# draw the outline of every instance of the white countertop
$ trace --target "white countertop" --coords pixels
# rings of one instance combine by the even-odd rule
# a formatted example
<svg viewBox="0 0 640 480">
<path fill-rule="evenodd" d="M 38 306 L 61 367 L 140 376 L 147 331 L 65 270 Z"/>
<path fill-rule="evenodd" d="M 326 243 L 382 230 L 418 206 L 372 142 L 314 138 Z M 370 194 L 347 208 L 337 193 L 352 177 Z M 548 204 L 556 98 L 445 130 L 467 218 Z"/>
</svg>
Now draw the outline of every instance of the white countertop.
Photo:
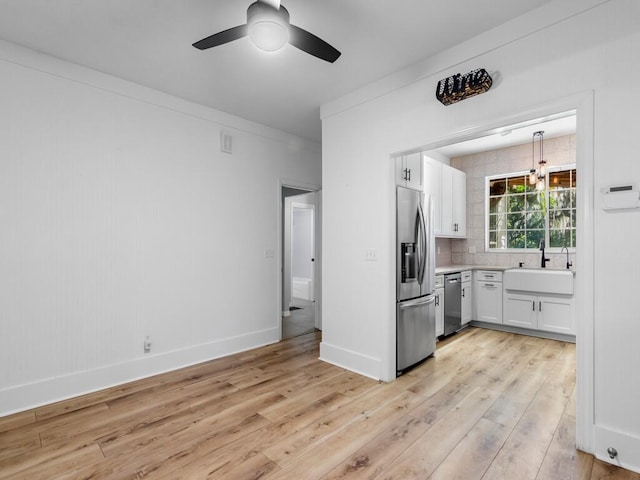
<svg viewBox="0 0 640 480">
<path fill-rule="evenodd" d="M 473 270 L 488 270 L 503 271 L 510 268 L 514 268 L 511 266 L 502 266 L 480 265 L 451 265 L 447 266 L 436 267 L 435 274 L 438 275 L 453 273 L 464 271 Z"/>
<path fill-rule="evenodd" d="M 464 271 L 475 270 L 482 270 L 505 271 L 505 270 L 517 268 L 513 266 L 506 266 L 484 265 L 449 265 L 447 266 L 436 267 L 435 272 L 436 275 L 441 275 L 460 272 Z M 559 270 L 560 271 L 565 271 L 565 269 L 557 268 L 548 268 L 549 271 Z M 576 273 L 575 269 L 569 270 L 575 275 Z M 526 269 L 532 267 L 523 267 Z"/>
</svg>

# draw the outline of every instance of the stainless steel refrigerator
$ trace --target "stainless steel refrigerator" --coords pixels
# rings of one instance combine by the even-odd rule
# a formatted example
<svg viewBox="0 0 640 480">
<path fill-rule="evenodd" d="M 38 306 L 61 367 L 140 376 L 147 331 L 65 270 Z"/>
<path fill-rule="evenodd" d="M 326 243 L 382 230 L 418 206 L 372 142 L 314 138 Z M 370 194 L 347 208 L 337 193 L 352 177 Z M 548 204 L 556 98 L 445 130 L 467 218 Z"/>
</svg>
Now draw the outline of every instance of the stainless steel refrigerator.
<svg viewBox="0 0 640 480">
<path fill-rule="evenodd" d="M 435 350 L 435 297 L 434 293 L 435 275 L 435 239 L 433 231 L 431 198 L 419 191 L 397 186 L 397 210 L 396 214 L 397 234 L 396 246 L 397 254 L 396 262 L 397 270 L 396 349 L 396 365 L 397 375 L 433 354 Z"/>
</svg>

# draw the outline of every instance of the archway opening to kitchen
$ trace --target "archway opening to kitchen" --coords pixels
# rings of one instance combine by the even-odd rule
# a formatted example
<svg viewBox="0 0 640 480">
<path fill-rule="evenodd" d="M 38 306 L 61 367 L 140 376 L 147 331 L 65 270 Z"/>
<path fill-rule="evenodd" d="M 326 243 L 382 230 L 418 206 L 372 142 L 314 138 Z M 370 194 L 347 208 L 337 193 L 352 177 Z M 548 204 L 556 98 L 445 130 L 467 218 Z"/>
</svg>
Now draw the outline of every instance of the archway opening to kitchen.
<svg viewBox="0 0 640 480">
<path fill-rule="evenodd" d="M 549 106 L 462 131 L 420 148 L 423 172 L 422 189 L 431 196 L 434 204 L 433 226 L 436 234 L 435 249 L 436 267 L 460 265 L 475 273 L 469 287 L 473 301 L 467 303 L 467 315 L 463 315 L 462 327 L 472 326 L 561 340 L 570 345 L 578 340 L 584 347 L 576 351 L 574 345 L 565 350 L 572 355 L 578 371 L 592 372 L 593 349 L 589 342 L 593 334 L 593 310 L 588 301 L 593 290 L 593 271 L 587 259 L 593 250 L 593 240 L 588 233 L 592 227 L 593 149 L 589 141 L 593 115 L 591 100 L 580 97 Z M 589 452 L 591 442 L 588 423 L 593 411 L 593 377 L 584 374 L 577 381 L 574 373 L 566 400 L 566 410 L 577 428 L 576 445 Z M 542 286 L 542 291 L 512 282 L 522 280 L 508 272 L 534 274 L 564 271 L 569 277 L 570 291 L 546 291 L 553 283 Z M 463 195 L 452 196 L 456 189 L 446 183 L 444 174 L 454 169 L 466 178 Z M 483 267 L 500 274 L 487 281 L 481 277 Z M 442 333 L 442 325 L 438 328 L 439 315 L 436 311 L 436 334 Z M 491 295 L 484 295 L 483 287 L 492 287 Z M 579 283 L 574 279 L 583 274 Z"/>
</svg>

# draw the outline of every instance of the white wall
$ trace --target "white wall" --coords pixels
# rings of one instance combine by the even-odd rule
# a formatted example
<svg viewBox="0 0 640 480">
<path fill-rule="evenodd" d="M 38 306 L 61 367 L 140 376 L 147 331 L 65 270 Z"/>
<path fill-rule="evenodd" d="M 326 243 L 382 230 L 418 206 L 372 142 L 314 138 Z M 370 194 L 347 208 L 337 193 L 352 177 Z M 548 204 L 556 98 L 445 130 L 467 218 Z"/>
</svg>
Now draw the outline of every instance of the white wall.
<svg viewBox="0 0 640 480">
<path fill-rule="evenodd" d="M 280 258 L 278 226 L 281 178 L 293 184 L 321 184 L 320 145 L 253 123 L 12 45 L 0 42 L 0 402 L 0 415 L 275 341 L 280 339 Z M 233 155 L 220 152 L 219 141 L 221 129 L 233 135 Z M 152 353 L 143 354 L 143 337 L 151 334 Z"/>
<path fill-rule="evenodd" d="M 628 468 L 640 470 L 640 416 L 636 413 L 640 400 L 640 379 L 636 370 L 640 363 L 638 307 L 631 300 L 640 281 L 640 252 L 636 246 L 640 233 L 640 212 L 606 213 L 601 210 L 600 188 L 630 181 L 640 185 L 640 162 L 636 161 L 637 114 L 640 104 L 640 63 L 635 60 L 640 48 L 640 3 L 633 0 L 589 1 L 555 1 L 521 18 L 348 96 L 323 106 L 323 170 L 324 324 L 321 358 L 376 378 L 392 379 L 395 342 L 393 173 L 390 154 L 421 148 L 480 126 L 578 96 L 593 98 L 595 117 L 593 136 L 578 114 L 579 131 L 587 132 L 585 151 L 593 151 L 595 190 L 582 191 L 582 199 L 596 198 L 594 207 L 585 203 L 587 219 L 594 225 L 593 245 L 595 254 L 580 265 L 595 272 L 595 298 L 585 298 L 581 307 L 594 318 L 594 348 L 590 338 L 583 338 L 578 352 L 595 351 L 595 397 L 595 420 L 582 448 L 593 449 L 600 458 L 607 459 L 606 446 L 615 446 L 620 453 L 619 461 Z M 491 91 L 445 108 L 434 96 L 437 81 L 447 76 L 483 67 L 495 78 Z M 378 262 L 364 261 L 364 250 L 372 247 L 378 251 Z"/>
</svg>

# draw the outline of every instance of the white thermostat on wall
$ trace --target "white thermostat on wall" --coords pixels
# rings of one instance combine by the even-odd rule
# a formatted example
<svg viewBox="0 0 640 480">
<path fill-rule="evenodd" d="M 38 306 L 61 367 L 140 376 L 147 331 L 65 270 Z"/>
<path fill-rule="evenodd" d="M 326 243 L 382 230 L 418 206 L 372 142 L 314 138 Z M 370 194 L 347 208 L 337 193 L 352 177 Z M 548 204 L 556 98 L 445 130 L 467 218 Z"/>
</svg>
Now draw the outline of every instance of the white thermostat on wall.
<svg viewBox="0 0 640 480">
<path fill-rule="evenodd" d="M 605 188 L 603 194 L 603 210 L 615 210 L 636 209 L 640 207 L 640 193 L 633 185 L 627 184 L 629 185 L 610 186 Z"/>
</svg>

